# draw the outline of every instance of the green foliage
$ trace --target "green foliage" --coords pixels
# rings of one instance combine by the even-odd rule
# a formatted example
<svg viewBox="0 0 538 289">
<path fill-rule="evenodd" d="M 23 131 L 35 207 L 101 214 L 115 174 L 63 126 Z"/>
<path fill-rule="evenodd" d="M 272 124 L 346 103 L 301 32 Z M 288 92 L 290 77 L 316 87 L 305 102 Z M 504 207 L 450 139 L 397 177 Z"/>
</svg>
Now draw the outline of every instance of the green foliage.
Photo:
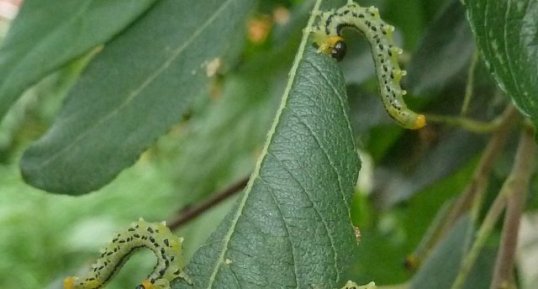
<svg viewBox="0 0 538 289">
<path fill-rule="evenodd" d="M 304 53 L 300 49 L 290 75 L 290 81 L 259 161 L 237 206 L 227 217 L 208 241 L 194 256 L 187 268 L 187 274 L 193 279 L 195 288 L 228 288 L 237 286 L 252 288 L 291 287 L 307 288 L 312 285 L 322 288 L 332 288 L 343 282 L 345 266 L 349 263 L 355 244 L 350 221 L 346 226 L 342 224 L 348 215 L 350 198 L 358 171 L 358 161 L 346 112 L 347 108 L 343 86 L 343 76 L 339 73 L 326 73 L 337 70 L 335 61 L 316 53 L 314 48 L 309 46 Z M 188 288 L 188 285 L 175 288 Z M 275 262 L 282 265 L 273 266 Z"/>
<path fill-rule="evenodd" d="M 427 261 L 419 272 L 418 271 L 411 281 L 410 288 L 416 289 L 439 288 L 449 288 L 455 277 L 463 256 L 468 249 L 469 241 L 475 232 L 470 220 L 465 216 L 454 227 L 445 240 L 439 244 L 439 248 L 432 255 Z M 474 278 L 469 278 L 466 283 L 464 288 L 474 289 L 485 288 L 489 288 L 489 284 L 483 281 L 491 279 L 492 265 L 494 260 L 496 248 L 488 248 L 482 255 L 474 267 L 471 275 Z"/>
<path fill-rule="evenodd" d="M 357 1 L 363 6 L 376 5 L 382 18 L 396 27 L 395 40 L 405 51 L 400 64 L 410 72 L 402 81 L 411 94 L 404 97 L 413 110 L 426 113 L 429 126 L 419 131 L 403 131 L 387 115 L 380 100 L 369 45 L 355 33 L 344 34 L 349 53 L 341 64 L 318 52 L 303 30 L 312 24 L 311 13 L 316 1 L 181 0 L 139 1 L 26 1 L 0 47 L 0 158 L 0 226 L 5 234 L 0 234 L 0 288 L 61 288 L 61 278 L 85 270 L 103 244 L 127 224 L 141 217 L 151 221 L 172 221 L 242 178 L 251 177 L 243 192 L 188 223 L 177 234 L 185 237 L 186 271 L 194 283 L 174 282 L 172 288 L 273 288 L 336 289 L 351 279 L 362 285 L 374 280 L 380 289 L 389 284 L 409 288 L 452 288 L 489 212 L 512 168 L 518 136 L 527 124 L 509 111 L 511 100 L 535 122 L 537 118 L 536 39 L 537 0 L 512 1 L 468 0 Z M 461 288 L 489 288 L 503 234 L 508 228 L 498 223 L 491 235 L 478 236 L 486 241 Z M 151 269 L 152 257 L 131 259 L 109 288 L 128 288 L 138 284 Z M 508 142 L 483 162 L 488 149 L 503 132 Z M 319 0 L 322 11 L 342 6 L 346 0 Z M 454 206 L 473 189 L 478 192 L 457 211 Z M 529 198 L 528 215 L 536 208 L 536 193 Z M 352 222 L 360 228 L 361 237 L 357 247 Z M 520 273 L 521 282 L 535 287 Z"/>
<path fill-rule="evenodd" d="M 0 120 L 4 116 L 8 109 L 24 90 L 50 73 L 68 62 L 110 39 L 122 30 L 151 6 L 156 0 L 131 1 L 125 0 L 102 1 L 86 0 L 76 2 L 63 0 L 48 2 L 29 0 L 25 4 L 13 24 L 6 38 L 0 51 Z"/>
<path fill-rule="evenodd" d="M 140 153 L 178 121 L 186 110 L 192 98 L 202 93 L 208 77 L 217 72 L 210 72 L 212 65 L 227 65 L 231 51 L 229 47 L 240 48 L 234 43 L 241 31 L 242 20 L 250 8 L 250 1 L 230 0 L 207 2 L 195 5 L 188 1 L 162 1 L 127 31 L 110 42 L 95 58 L 67 97 L 66 103 L 55 122 L 46 134 L 26 151 L 22 158 L 21 169 L 25 180 L 32 185 L 53 192 L 69 194 L 81 194 L 100 188 L 137 159 Z M 211 40 L 214 45 L 207 45 Z"/>
<path fill-rule="evenodd" d="M 534 0 L 508 1 L 468 0 L 466 4 L 469 19 L 479 49 L 498 84 L 513 100 L 521 111 L 532 119 L 534 123 L 538 123 L 538 103 L 536 99 L 536 92 L 538 88 L 538 48 L 536 44 L 536 28 L 538 24 L 538 3 Z"/>
<path fill-rule="evenodd" d="M 461 72 L 468 66 L 469 60 L 474 50 L 474 43 L 472 40 L 472 35 L 464 14 L 464 9 L 459 0 L 451 0 L 437 16 L 432 25 L 426 30 L 414 57 L 408 69 L 409 71 L 408 84 L 410 89 L 416 94 L 421 94 L 429 90 L 436 89 L 440 89 Z"/>
</svg>

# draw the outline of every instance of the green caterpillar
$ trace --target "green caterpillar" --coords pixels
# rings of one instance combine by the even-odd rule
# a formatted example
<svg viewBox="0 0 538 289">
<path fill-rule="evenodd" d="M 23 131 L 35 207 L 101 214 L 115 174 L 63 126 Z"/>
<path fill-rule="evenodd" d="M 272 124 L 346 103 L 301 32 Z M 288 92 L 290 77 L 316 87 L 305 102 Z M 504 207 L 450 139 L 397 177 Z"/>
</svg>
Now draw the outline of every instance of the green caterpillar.
<svg viewBox="0 0 538 289">
<path fill-rule="evenodd" d="M 125 231 L 117 234 L 110 244 L 105 248 L 101 252 L 100 258 L 91 266 L 91 270 L 85 276 L 81 278 L 73 276 L 67 277 L 64 281 L 64 289 L 95 289 L 102 288 L 115 275 L 130 256 L 135 251 L 142 248 L 147 248 L 151 250 L 157 258 L 157 262 L 152 273 L 135 288 L 138 289 L 170 289 L 170 281 L 177 278 L 183 278 L 188 280 L 182 270 L 183 267 L 181 255 L 183 238 L 179 238 L 172 233 L 164 222 L 160 223 L 149 223 L 142 219 L 134 223 Z"/>
<path fill-rule="evenodd" d="M 356 29 L 366 37 L 371 47 L 383 103 L 386 110 L 391 117 L 404 128 L 413 129 L 420 129 L 426 125 L 426 119 L 424 115 L 416 113 L 408 109 L 403 99 L 406 91 L 401 88 L 400 81 L 402 77 L 406 75 L 406 71 L 400 69 L 398 62 L 398 57 L 403 51 L 394 44 L 392 37 L 394 27 L 385 23 L 380 17 L 377 7 L 362 7 L 352 1 L 348 0 L 347 4 L 338 9 L 321 13 L 318 25 L 313 29 L 314 37 L 314 42 L 318 47 L 318 51 L 331 56 L 337 60 L 342 60 L 346 53 L 346 45 L 341 33 L 344 28 L 351 27 Z"/>
</svg>

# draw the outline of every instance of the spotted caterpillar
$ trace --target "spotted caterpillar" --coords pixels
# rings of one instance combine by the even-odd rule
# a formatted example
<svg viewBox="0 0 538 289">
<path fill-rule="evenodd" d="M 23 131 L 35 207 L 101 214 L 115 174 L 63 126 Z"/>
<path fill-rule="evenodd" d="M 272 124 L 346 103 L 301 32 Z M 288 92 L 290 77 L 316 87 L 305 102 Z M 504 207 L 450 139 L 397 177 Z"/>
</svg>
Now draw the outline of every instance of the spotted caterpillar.
<svg viewBox="0 0 538 289">
<path fill-rule="evenodd" d="M 343 28 L 352 27 L 363 33 L 369 42 L 371 47 L 382 98 L 385 109 L 392 118 L 404 128 L 417 129 L 424 127 L 426 123 L 425 116 L 414 112 L 408 109 L 403 99 L 406 91 L 401 88 L 400 83 L 401 78 L 406 75 L 406 71 L 399 68 L 397 56 L 403 51 L 395 45 L 392 36 L 394 27 L 385 23 L 380 17 L 378 9 L 374 7 L 362 7 L 352 1 L 348 0 L 346 5 L 338 9 L 321 13 L 318 25 L 313 28 L 314 42 L 317 46 L 319 52 L 330 55 L 338 61 L 342 60 L 346 53 L 346 45 L 341 33 Z"/>
<path fill-rule="evenodd" d="M 85 276 L 81 278 L 73 276 L 67 277 L 64 281 L 64 289 L 93 289 L 102 288 L 119 270 L 132 253 L 141 248 L 148 248 L 157 256 L 157 262 L 153 272 L 135 289 L 169 289 L 171 280 L 178 278 L 183 278 L 188 280 L 182 270 L 183 266 L 181 259 L 181 252 L 183 239 L 176 236 L 168 229 L 164 222 L 160 223 L 149 223 L 142 219 L 134 223 L 125 231 L 117 234 L 109 245 L 101 251 L 100 257 Z"/>
</svg>

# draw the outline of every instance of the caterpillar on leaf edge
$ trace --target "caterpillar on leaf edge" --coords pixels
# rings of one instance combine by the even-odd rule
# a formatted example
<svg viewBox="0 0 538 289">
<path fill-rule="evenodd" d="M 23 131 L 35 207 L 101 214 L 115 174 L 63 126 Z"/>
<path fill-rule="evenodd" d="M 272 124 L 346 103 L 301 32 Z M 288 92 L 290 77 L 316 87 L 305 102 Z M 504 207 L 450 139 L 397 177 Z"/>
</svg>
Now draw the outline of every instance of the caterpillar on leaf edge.
<svg viewBox="0 0 538 289">
<path fill-rule="evenodd" d="M 406 71 L 399 68 L 398 57 L 403 50 L 395 45 L 392 37 L 394 27 L 384 22 L 380 17 L 378 9 L 372 6 L 364 8 L 350 0 L 347 4 L 338 9 L 322 12 L 317 26 L 313 28 L 313 39 L 318 48 L 319 52 L 329 55 L 339 61 L 346 55 L 346 44 L 342 36 L 342 29 L 350 27 L 356 29 L 366 37 L 370 44 L 374 61 L 382 99 L 385 109 L 394 120 L 404 128 L 413 129 L 420 129 L 426 125 L 426 119 L 424 115 L 416 113 L 408 109 L 403 99 L 406 91 L 401 88 L 400 81 L 402 77 L 406 75 Z"/>
</svg>

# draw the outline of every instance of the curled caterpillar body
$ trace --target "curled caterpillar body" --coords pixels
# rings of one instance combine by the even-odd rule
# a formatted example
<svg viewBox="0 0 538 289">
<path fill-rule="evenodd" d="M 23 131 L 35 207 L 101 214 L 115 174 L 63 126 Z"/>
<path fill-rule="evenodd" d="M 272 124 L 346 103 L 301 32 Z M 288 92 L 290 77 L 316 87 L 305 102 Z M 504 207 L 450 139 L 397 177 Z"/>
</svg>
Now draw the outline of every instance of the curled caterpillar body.
<svg viewBox="0 0 538 289">
<path fill-rule="evenodd" d="M 342 37 L 342 30 L 348 27 L 355 28 L 365 36 L 369 42 L 371 47 L 382 99 L 385 108 L 389 115 L 404 128 L 417 129 L 424 127 L 426 123 L 425 116 L 414 112 L 408 109 L 403 99 L 406 91 L 401 88 L 400 81 L 402 77 L 406 75 L 406 71 L 400 69 L 398 62 L 398 57 L 403 51 L 394 44 L 392 35 L 394 27 L 386 23 L 380 18 L 378 9 L 374 7 L 362 7 L 350 0 L 346 5 L 338 9 L 321 13 L 319 23 L 314 29 L 314 41 L 320 52 L 331 56 L 340 61 L 345 56 L 345 43 Z"/>
<path fill-rule="evenodd" d="M 68 276 L 64 281 L 64 289 L 95 289 L 102 288 L 119 270 L 132 253 L 141 248 L 147 248 L 151 250 L 158 259 L 153 271 L 136 289 L 170 289 L 170 281 L 177 278 L 182 278 L 187 279 L 182 270 L 183 266 L 181 258 L 182 243 L 183 239 L 176 236 L 172 233 L 164 223 L 149 223 L 141 219 L 134 223 L 125 231 L 117 234 L 109 245 L 101 251 L 99 259 L 91 266 L 91 270 L 83 277 Z"/>
</svg>

